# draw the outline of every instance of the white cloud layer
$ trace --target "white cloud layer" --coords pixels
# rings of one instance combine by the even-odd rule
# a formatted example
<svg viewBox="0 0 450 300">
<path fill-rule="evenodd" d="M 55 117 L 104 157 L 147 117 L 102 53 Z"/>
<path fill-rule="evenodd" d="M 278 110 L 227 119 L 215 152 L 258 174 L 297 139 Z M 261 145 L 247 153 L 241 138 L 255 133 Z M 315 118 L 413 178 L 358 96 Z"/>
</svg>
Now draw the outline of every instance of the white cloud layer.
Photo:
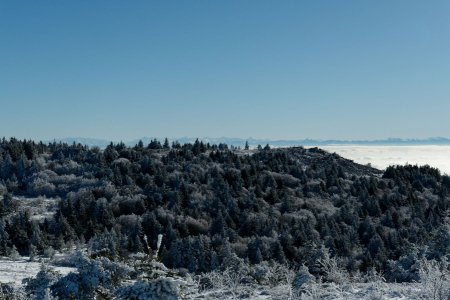
<svg viewBox="0 0 450 300">
<path fill-rule="evenodd" d="M 338 146 L 321 146 L 321 148 L 330 152 L 335 152 L 343 157 L 353 160 L 358 163 L 363 164 L 367 164 L 369 163 L 376 168 L 383 169 L 390 165 L 397 165 L 412 164 L 423 165 L 427 164 L 440 169 L 442 173 L 450 174 L 450 146 L 434 146 L 430 145 L 418 146 L 370 146 L 348 145 L 340 145 Z"/>
</svg>

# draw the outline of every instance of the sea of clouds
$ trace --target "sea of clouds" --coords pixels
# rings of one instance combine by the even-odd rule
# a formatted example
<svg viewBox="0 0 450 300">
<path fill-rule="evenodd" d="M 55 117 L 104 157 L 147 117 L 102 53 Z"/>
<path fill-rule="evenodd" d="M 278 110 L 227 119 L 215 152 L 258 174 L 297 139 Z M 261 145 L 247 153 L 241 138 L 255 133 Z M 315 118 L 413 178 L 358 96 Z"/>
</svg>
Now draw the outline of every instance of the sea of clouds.
<svg viewBox="0 0 450 300">
<path fill-rule="evenodd" d="M 415 146 L 371 146 L 349 145 L 332 145 L 328 146 L 319 146 L 323 149 L 333 153 L 334 152 L 344 157 L 361 164 L 371 164 L 374 168 L 383 169 L 390 165 L 397 165 L 412 164 L 423 165 L 427 164 L 433 167 L 440 169 L 441 173 L 450 175 L 450 146 L 435 146 L 431 145 Z"/>
</svg>

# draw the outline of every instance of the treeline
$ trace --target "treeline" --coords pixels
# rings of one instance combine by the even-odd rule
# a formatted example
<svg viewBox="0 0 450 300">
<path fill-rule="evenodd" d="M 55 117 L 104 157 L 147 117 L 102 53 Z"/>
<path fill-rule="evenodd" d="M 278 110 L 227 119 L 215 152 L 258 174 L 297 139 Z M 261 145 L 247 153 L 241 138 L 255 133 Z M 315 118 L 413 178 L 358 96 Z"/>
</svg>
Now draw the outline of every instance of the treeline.
<svg viewBox="0 0 450 300">
<path fill-rule="evenodd" d="M 130 253 L 147 251 L 147 242 L 155 249 L 158 234 L 164 234 L 160 257 L 169 268 L 185 268 L 192 272 L 206 272 L 223 267 L 238 259 L 254 264 L 269 260 L 296 265 L 305 264 L 315 276 L 322 271 L 316 263 L 326 246 L 349 272 L 368 270 L 373 267 L 388 274 L 391 280 L 414 280 L 414 257 L 420 254 L 432 258 L 440 258 L 450 253 L 450 223 L 448 219 L 450 178 L 429 166 L 391 166 L 383 173 L 368 166 L 363 166 L 316 148 L 308 149 L 300 147 L 271 150 L 269 146 L 253 150 L 242 150 L 222 145 L 210 145 L 200 141 L 190 144 L 154 140 L 146 146 L 141 141 L 134 147 L 111 143 L 106 149 L 91 148 L 78 144 L 48 143 L 3 139 L 0 144 L 0 255 L 6 256 L 17 250 L 21 255 L 40 254 L 50 248 L 61 249 L 76 244 L 87 244 L 94 255 L 117 259 Z M 54 198 L 59 207 L 52 217 L 30 219 L 30 212 L 18 209 L 16 196 Z"/>
</svg>

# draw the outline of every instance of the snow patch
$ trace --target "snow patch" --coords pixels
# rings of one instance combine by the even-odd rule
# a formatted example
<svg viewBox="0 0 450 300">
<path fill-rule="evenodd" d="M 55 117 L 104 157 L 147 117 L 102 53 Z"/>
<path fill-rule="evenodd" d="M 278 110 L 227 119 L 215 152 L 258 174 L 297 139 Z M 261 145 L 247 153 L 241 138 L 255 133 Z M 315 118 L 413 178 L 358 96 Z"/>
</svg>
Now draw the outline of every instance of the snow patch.
<svg viewBox="0 0 450 300">
<path fill-rule="evenodd" d="M 17 260 L 13 260 L 4 257 L 0 259 L 0 283 L 10 283 L 17 287 L 22 286 L 22 280 L 30 277 L 34 278 L 41 269 L 42 262 L 30 261 L 28 257 L 22 257 Z M 51 266 L 53 270 L 58 272 L 63 275 L 66 275 L 71 272 L 75 272 L 76 268 L 56 266 Z"/>
</svg>

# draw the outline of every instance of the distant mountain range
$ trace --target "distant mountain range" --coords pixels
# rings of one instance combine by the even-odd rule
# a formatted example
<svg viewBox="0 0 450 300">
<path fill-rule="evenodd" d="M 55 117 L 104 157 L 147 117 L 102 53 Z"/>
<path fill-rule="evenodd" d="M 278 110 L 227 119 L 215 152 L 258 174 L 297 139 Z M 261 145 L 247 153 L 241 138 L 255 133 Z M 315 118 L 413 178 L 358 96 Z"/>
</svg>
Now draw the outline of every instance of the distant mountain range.
<svg viewBox="0 0 450 300">
<path fill-rule="evenodd" d="M 216 144 L 224 143 L 225 144 L 243 147 L 247 141 L 250 147 L 255 147 L 268 144 L 275 147 L 304 146 L 315 146 L 338 145 L 376 145 L 380 146 L 384 145 L 388 146 L 415 145 L 450 145 L 450 139 L 443 137 L 433 137 L 425 139 L 410 139 L 392 138 L 377 140 L 323 140 L 309 139 L 287 140 L 258 139 L 250 138 L 234 138 L 224 137 L 216 138 L 204 137 L 199 139 L 205 143 Z M 75 142 L 92 147 L 97 146 L 101 148 L 104 148 L 112 142 L 104 139 L 83 138 L 78 137 L 76 138 L 67 138 L 55 139 L 51 141 L 61 142 L 71 144 Z M 140 140 L 146 145 L 156 137 L 142 137 L 142 138 L 123 142 L 129 146 L 135 146 Z M 195 142 L 196 138 L 192 137 L 182 137 L 178 138 L 169 138 L 170 141 L 177 141 L 182 144 Z M 163 142 L 164 138 L 156 138 L 162 142 Z M 120 141 L 114 141 L 115 144 Z"/>
</svg>

